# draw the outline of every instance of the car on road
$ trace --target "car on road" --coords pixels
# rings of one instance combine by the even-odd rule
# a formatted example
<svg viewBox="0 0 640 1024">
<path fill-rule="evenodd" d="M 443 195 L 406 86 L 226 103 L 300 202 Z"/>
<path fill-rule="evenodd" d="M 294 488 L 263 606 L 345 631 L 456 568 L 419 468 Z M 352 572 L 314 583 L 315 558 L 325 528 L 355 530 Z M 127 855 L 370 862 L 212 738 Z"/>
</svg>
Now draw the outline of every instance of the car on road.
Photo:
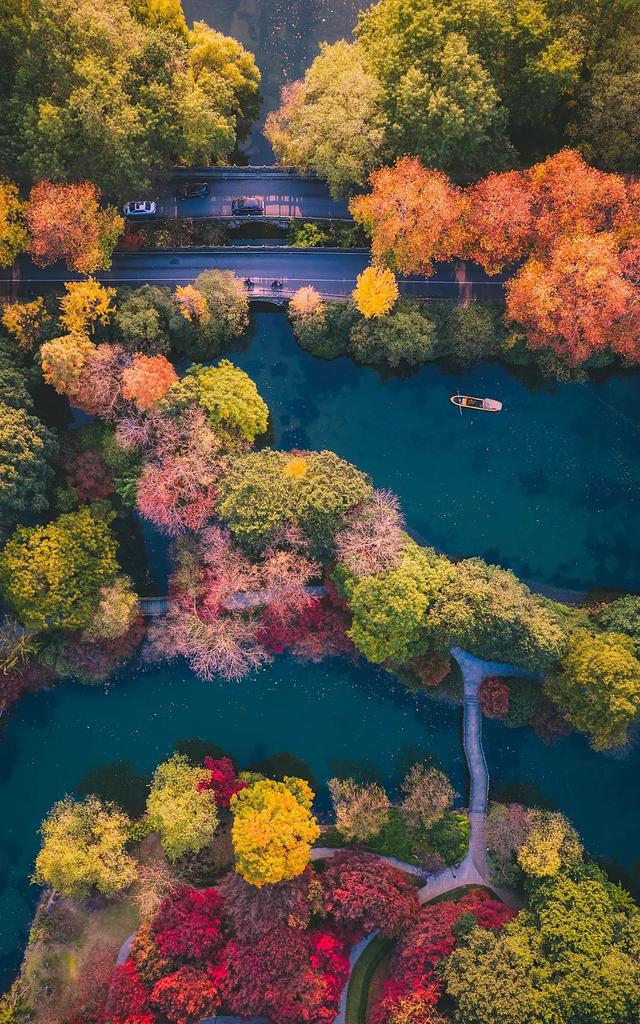
<svg viewBox="0 0 640 1024">
<path fill-rule="evenodd" d="M 209 185 L 205 182 L 185 182 L 176 189 L 176 200 L 182 200 L 205 197 L 209 195 Z"/>
<path fill-rule="evenodd" d="M 154 217 L 156 213 L 156 203 L 153 201 L 133 201 L 125 204 L 123 208 L 124 217 L 135 218 Z"/>
<path fill-rule="evenodd" d="M 231 206 L 233 215 L 244 216 L 258 216 L 264 214 L 264 201 L 259 196 L 238 196 L 233 199 Z"/>
</svg>

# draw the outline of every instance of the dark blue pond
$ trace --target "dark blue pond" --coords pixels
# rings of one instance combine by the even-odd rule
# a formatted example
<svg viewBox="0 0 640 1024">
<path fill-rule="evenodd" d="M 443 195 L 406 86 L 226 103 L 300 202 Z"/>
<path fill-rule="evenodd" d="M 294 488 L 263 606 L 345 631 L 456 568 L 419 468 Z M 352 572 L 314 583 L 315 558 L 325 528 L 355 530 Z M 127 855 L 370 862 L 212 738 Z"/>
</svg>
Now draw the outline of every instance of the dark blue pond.
<svg viewBox="0 0 640 1024">
<path fill-rule="evenodd" d="M 618 377 L 596 384 L 528 389 L 505 369 L 486 363 L 452 376 L 432 365 L 409 379 L 383 382 L 377 374 L 343 360 L 324 364 L 299 351 L 282 313 L 257 314 L 251 345 L 231 356 L 254 377 L 271 408 L 277 446 L 330 447 L 370 472 L 379 486 L 392 488 L 401 496 L 410 527 L 427 540 L 452 553 L 479 554 L 513 568 L 527 578 L 559 586 L 586 587 L 596 584 L 634 587 L 638 578 L 640 523 L 636 378 Z M 392 785 L 405 762 L 427 750 L 437 756 L 462 793 L 465 785 L 457 709 L 410 695 L 388 675 L 369 666 L 340 662 L 301 666 L 284 657 L 242 685 L 203 684 L 181 666 L 150 672 L 129 669 L 109 692 L 71 684 L 25 699 L 5 724 L 0 749 L 0 804 L 3 824 L 0 852 L 0 983 L 8 980 L 18 963 L 37 894 L 28 881 L 37 847 L 37 827 L 54 801 L 75 788 L 89 769 L 128 759 L 137 770 L 151 770 L 181 738 L 199 735 L 220 744 L 243 763 L 286 749 L 308 762 L 322 784 L 344 761 L 368 765 Z M 504 783 L 527 782 L 571 817 L 591 851 L 631 867 L 638 859 L 638 751 L 623 759 L 594 754 L 577 736 L 548 749 L 529 732 L 487 723 L 486 752 L 494 791 Z M 458 386 L 467 393 L 497 396 L 506 404 L 503 415 L 460 416 L 447 400 Z M 153 563 L 162 570 L 164 546 L 155 544 Z"/>
</svg>

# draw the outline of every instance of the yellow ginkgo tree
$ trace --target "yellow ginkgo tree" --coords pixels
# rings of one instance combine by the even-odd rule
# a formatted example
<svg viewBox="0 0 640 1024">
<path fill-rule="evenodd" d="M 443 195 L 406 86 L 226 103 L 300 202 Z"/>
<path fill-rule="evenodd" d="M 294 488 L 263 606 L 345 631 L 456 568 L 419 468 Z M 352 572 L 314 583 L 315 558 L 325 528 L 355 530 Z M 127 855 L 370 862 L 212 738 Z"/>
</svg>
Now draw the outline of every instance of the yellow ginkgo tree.
<svg viewBox="0 0 640 1024">
<path fill-rule="evenodd" d="M 374 264 L 358 275 L 356 286 L 352 294 L 353 298 L 358 309 L 365 318 L 377 318 L 389 312 L 393 307 L 399 295 L 396 279 L 392 271 Z"/>
<path fill-rule="evenodd" d="M 231 809 L 234 816 L 232 836 L 237 872 L 247 881 L 257 887 L 295 877 L 303 872 L 308 862 L 311 849 L 320 832 L 317 822 L 310 809 L 314 794 L 306 782 L 298 778 L 286 777 L 282 782 L 266 779 L 258 779 L 231 797 Z"/>
</svg>

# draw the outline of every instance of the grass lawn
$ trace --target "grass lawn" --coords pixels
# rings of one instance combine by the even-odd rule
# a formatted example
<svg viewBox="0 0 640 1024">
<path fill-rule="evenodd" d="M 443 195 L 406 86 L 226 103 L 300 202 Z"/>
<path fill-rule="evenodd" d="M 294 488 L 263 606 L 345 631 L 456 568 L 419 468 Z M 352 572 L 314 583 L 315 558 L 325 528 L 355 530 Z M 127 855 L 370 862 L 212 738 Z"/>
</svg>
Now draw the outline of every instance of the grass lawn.
<svg viewBox="0 0 640 1024">
<path fill-rule="evenodd" d="M 354 967 L 349 983 L 346 1012 L 346 1024 L 366 1024 L 367 1018 L 367 1006 L 370 986 L 376 972 L 382 962 L 390 953 L 394 945 L 394 940 L 377 936 L 367 946 Z"/>
</svg>

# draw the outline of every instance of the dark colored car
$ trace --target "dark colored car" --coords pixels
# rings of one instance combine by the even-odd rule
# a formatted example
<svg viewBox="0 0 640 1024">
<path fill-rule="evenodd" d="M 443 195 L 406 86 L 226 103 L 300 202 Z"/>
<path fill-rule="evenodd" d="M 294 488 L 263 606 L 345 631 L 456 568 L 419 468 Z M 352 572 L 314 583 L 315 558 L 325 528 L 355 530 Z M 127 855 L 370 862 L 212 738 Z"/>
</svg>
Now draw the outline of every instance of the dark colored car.
<svg viewBox="0 0 640 1024">
<path fill-rule="evenodd" d="M 176 199 L 182 200 L 205 197 L 209 195 L 209 185 L 205 182 L 187 182 L 177 188 L 176 193 Z"/>
<path fill-rule="evenodd" d="M 232 214 L 242 216 L 258 216 L 264 214 L 264 202 L 260 197 L 254 196 L 241 196 L 233 199 L 232 204 Z"/>
</svg>

